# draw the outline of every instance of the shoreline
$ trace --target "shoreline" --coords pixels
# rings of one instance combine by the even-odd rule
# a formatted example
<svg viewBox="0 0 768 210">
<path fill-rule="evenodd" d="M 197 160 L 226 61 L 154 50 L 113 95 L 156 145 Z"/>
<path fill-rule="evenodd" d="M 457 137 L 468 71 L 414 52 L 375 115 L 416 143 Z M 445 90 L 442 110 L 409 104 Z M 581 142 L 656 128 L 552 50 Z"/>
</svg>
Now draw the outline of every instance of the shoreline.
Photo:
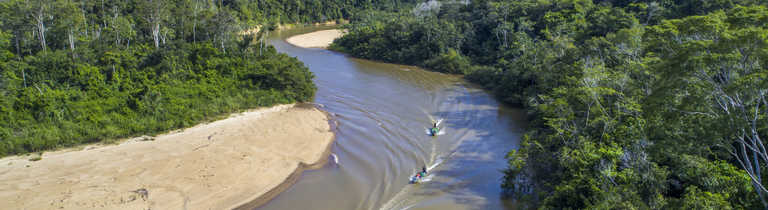
<svg viewBox="0 0 768 210">
<path fill-rule="evenodd" d="M 324 110 L 318 109 L 328 117 L 328 122 L 333 132 L 332 140 L 326 147 L 321 158 L 311 163 L 300 162 L 297 168 L 279 184 L 271 189 L 267 192 L 260 195 L 256 195 L 245 201 L 234 205 L 227 209 L 244 210 L 248 210 L 257 208 L 266 204 L 294 185 L 301 177 L 304 171 L 318 169 L 323 167 L 327 164 L 329 155 L 330 156 L 332 147 L 335 142 L 336 134 L 338 123 L 331 113 Z M 333 40 L 343 35 L 343 31 L 336 29 L 330 29 L 301 34 L 289 37 L 284 41 L 294 46 L 305 48 L 320 48 L 325 49 L 331 44 Z M 314 38 L 320 36 L 322 42 L 320 46 L 308 46 L 313 43 L 297 42 L 292 38 L 300 36 L 310 38 Z M 335 25 L 335 21 L 331 24 L 327 23 L 316 23 L 315 26 L 321 25 Z M 290 26 L 284 28 L 281 26 L 280 30 L 290 29 Z M 331 31 L 335 33 L 326 33 Z"/>
<path fill-rule="evenodd" d="M 323 30 L 292 36 L 285 39 L 286 42 L 294 46 L 304 48 L 319 48 L 324 49 L 328 48 L 335 39 L 340 37 L 344 35 L 345 31 L 337 29 L 331 29 L 329 30 Z"/>
<path fill-rule="evenodd" d="M 332 115 L 311 104 L 290 104 L 257 109 L 233 114 L 224 119 L 166 133 L 150 139 L 139 137 L 111 145 L 87 145 L 82 148 L 73 148 L 43 153 L 42 160 L 34 161 L 27 155 L 0 158 L 0 206 L 19 209 L 134 209 L 157 208 L 162 209 L 189 208 L 193 209 L 250 208 L 262 205 L 292 186 L 304 171 L 323 167 L 327 163 L 335 137 L 335 120 Z"/>
<path fill-rule="evenodd" d="M 331 20 L 323 22 L 305 23 L 306 24 L 298 23 L 292 23 L 278 24 L 275 31 L 286 30 L 292 29 L 297 27 L 308 26 L 333 26 L 345 24 L 347 24 L 351 21 L 345 19 L 342 19 L 338 20 Z M 260 32 L 262 25 L 258 25 L 254 27 L 249 29 L 244 30 L 239 34 L 242 35 L 254 35 Z"/>
<path fill-rule="evenodd" d="M 297 168 L 283 181 L 265 193 L 260 195 L 254 196 L 252 198 L 240 203 L 231 206 L 227 209 L 240 210 L 249 210 L 257 208 L 267 203 L 276 197 L 281 193 L 287 190 L 295 184 L 300 178 L 304 171 L 318 169 L 322 168 L 327 165 L 329 157 L 331 154 L 331 150 L 335 142 L 338 123 L 331 113 L 320 109 L 315 106 L 315 108 L 324 113 L 328 118 L 328 122 L 330 126 L 330 130 L 333 132 L 332 140 L 326 147 L 319 159 L 312 163 L 308 163 L 300 162 Z"/>
</svg>

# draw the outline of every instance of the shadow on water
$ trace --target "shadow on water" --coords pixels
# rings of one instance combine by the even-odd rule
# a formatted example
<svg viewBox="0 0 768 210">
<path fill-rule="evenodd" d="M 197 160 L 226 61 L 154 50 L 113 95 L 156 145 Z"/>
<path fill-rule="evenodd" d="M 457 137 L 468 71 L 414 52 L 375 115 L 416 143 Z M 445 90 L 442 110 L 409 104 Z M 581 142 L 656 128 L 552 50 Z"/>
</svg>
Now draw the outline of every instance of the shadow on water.
<svg viewBox="0 0 768 210">
<path fill-rule="evenodd" d="M 428 91 L 437 91 L 444 88 L 449 85 L 454 85 L 460 80 L 460 76 L 446 74 L 437 72 L 426 72 L 418 67 L 396 64 L 383 63 L 357 58 L 349 58 L 353 63 L 353 65 L 363 73 L 380 76 L 384 76 L 397 79 L 408 84 L 420 87 Z M 410 75 L 424 73 L 428 75 L 433 75 L 435 76 L 415 77 Z"/>
</svg>

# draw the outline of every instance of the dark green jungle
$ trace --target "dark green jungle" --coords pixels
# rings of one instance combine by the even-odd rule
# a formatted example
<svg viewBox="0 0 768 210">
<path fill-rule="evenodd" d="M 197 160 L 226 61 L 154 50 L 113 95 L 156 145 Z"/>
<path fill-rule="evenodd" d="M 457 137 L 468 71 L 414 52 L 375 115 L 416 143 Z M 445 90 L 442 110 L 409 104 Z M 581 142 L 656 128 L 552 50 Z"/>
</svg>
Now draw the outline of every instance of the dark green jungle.
<svg viewBox="0 0 768 210">
<path fill-rule="evenodd" d="M 204 121 L 220 118 L 227 114 L 251 108 L 311 100 L 316 90 L 311 73 L 299 60 L 277 52 L 264 42 L 265 35 L 282 24 L 337 21 L 350 18 L 357 12 L 365 10 L 392 11 L 400 7 L 400 1 L 379 1 L 245 0 L 98 0 L 9 0 L 0 2 L 0 125 L 0 156 L 25 153 L 146 134 L 153 134 L 191 126 Z M 242 33 L 256 28 L 260 29 L 256 35 Z"/>
</svg>

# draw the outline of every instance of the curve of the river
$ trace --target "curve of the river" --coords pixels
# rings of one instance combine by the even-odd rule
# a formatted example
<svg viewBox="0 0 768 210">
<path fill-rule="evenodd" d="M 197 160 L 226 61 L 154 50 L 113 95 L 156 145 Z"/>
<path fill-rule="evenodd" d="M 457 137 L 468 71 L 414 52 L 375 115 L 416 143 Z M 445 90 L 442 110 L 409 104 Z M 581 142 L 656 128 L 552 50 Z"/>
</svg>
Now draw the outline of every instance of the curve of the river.
<svg viewBox="0 0 768 210">
<path fill-rule="evenodd" d="M 353 58 L 340 53 L 321 49 L 306 49 L 293 46 L 283 40 L 289 36 L 321 29 L 321 26 L 280 31 L 268 40 L 279 51 L 298 58 L 314 73 L 318 89 L 315 102 L 323 105 L 324 109 L 334 114 L 339 123 L 336 142 L 331 151 L 338 157 L 338 165 L 332 159 L 325 168 L 305 172 L 296 184 L 259 209 L 267 210 L 300 209 L 336 210 L 341 209 L 509 209 L 512 204 L 501 196 L 500 182 L 506 165 L 505 156 L 508 151 L 517 147 L 521 134 L 522 113 L 499 103 L 489 94 L 455 76 L 421 70 L 415 67 L 382 63 Z M 437 165 L 430 173 L 433 177 L 430 182 L 419 184 L 408 184 L 408 178 L 424 165 Z M 428 136 L 426 130 L 432 119 L 444 119 L 445 134 L 435 137 Z"/>
</svg>

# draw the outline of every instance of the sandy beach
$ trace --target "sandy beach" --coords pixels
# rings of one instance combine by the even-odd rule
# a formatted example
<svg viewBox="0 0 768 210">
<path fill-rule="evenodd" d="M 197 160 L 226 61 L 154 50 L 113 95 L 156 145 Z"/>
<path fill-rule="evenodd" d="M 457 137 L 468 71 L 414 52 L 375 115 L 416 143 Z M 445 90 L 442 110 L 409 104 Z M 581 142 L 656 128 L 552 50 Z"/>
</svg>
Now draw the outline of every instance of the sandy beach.
<svg viewBox="0 0 768 210">
<path fill-rule="evenodd" d="M 41 160 L 31 161 L 29 156 L 14 156 L 0 159 L 0 209 L 228 209 L 261 205 L 294 183 L 303 170 L 321 166 L 327 161 L 334 135 L 327 115 L 313 106 L 303 105 L 282 105 L 235 114 L 225 119 L 151 138 L 137 138 L 115 145 L 93 145 L 82 148 L 44 153 Z"/>
<path fill-rule="evenodd" d="M 342 30 L 334 29 L 332 30 L 323 30 L 310 33 L 293 36 L 286 39 L 286 42 L 299 47 L 308 48 L 326 48 L 337 38 L 342 36 L 344 32 Z"/>
</svg>

